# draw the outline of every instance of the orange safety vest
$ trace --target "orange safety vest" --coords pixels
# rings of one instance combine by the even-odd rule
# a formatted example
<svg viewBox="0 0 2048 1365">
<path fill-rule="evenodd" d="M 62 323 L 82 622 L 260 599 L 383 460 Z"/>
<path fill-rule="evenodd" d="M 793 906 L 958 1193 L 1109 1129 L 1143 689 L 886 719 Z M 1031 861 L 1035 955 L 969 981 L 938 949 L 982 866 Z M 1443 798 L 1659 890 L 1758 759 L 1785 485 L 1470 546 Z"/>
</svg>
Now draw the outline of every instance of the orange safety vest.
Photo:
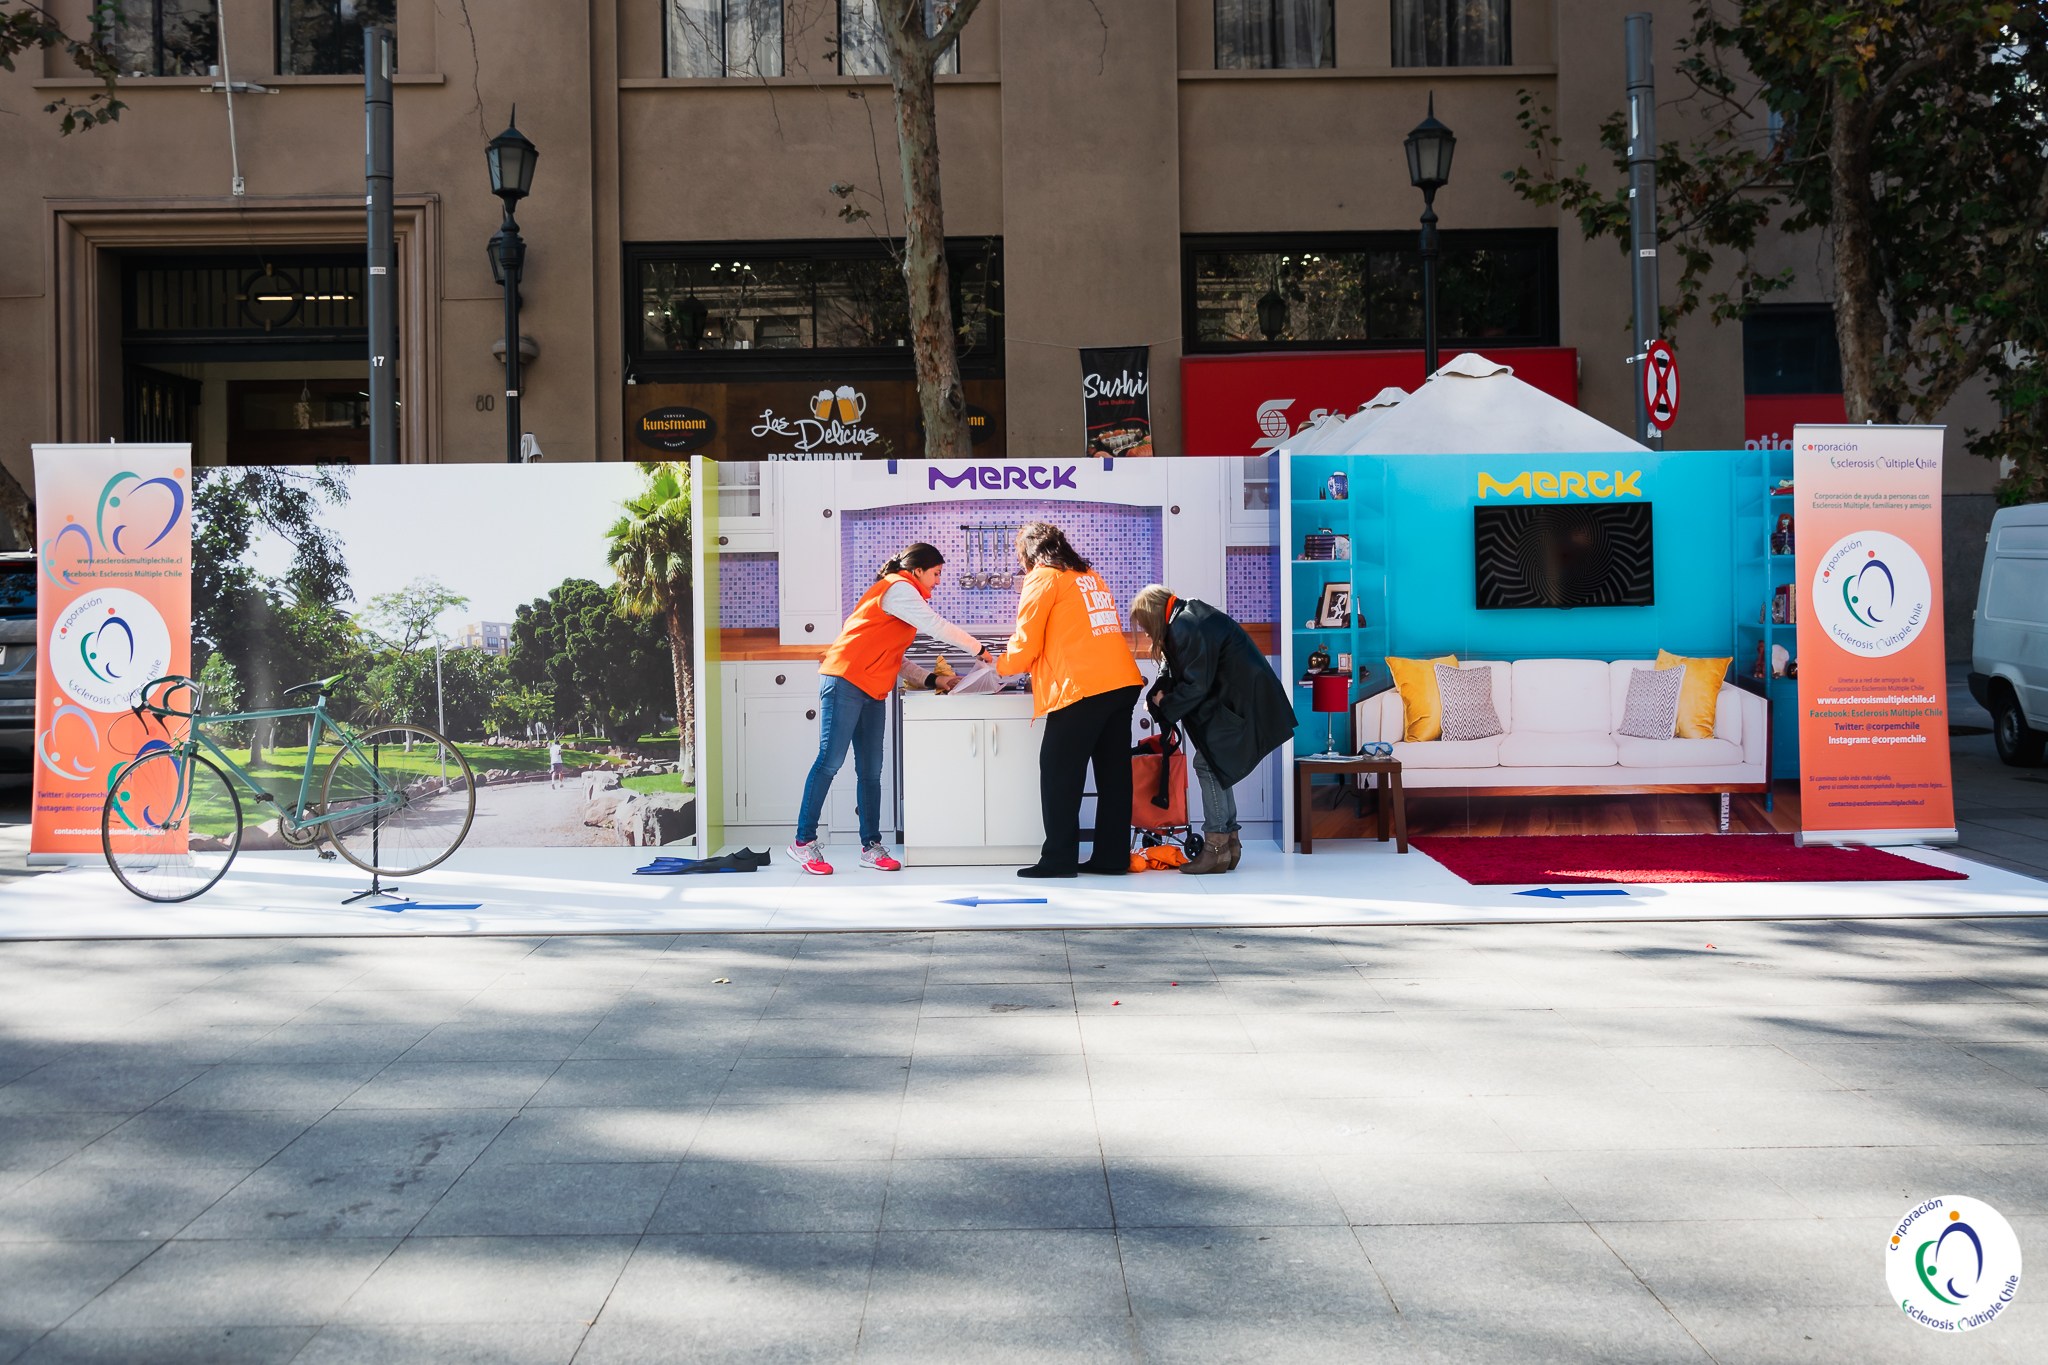
<svg viewBox="0 0 2048 1365">
<path fill-rule="evenodd" d="M 876 582 L 862 595 L 838 637 L 827 650 L 820 665 L 820 674 L 840 677 L 875 699 L 886 697 L 898 679 L 907 650 L 917 636 L 916 628 L 888 613 L 881 604 L 886 593 L 896 582 L 908 583 L 929 601 L 929 594 L 907 575 L 897 574 Z"/>
<path fill-rule="evenodd" d="M 1021 595 L 1015 633 L 996 667 L 1004 676 L 1030 672 L 1036 717 L 1093 696 L 1128 686 L 1141 686 L 1143 680 L 1124 633 L 1122 619 L 1107 585 L 1098 572 L 1078 573 L 1039 566 L 1027 576 Z"/>
</svg>

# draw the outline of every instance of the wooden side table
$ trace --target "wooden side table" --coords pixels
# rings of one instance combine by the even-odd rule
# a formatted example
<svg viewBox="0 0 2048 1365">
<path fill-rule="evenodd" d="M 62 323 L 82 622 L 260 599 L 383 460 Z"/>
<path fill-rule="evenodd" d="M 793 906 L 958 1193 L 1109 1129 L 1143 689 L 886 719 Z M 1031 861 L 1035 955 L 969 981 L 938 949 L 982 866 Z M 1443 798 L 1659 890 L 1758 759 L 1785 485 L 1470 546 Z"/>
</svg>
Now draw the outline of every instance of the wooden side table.
<svg viewBox="0 0 2048 1365">
<path fill-rule="evenodd" d="M 1408 852 L 1404 792 L 1401 779 L 1402 765 L 1398 759 L 1354 756 L 1335 759 L 1296 758 L 1295 763 L 1295 832 L 1300 851 L 1305 855 L 1313 852 L 1311 809 L 1309 804 L 1313 781 L 1317 776 L 1368 774 L 1375 778 L 1377 838 L 1384 843 L 1389 837 L 1390 807 L 1393 833 L 1399 854 Z"/>
</svg>

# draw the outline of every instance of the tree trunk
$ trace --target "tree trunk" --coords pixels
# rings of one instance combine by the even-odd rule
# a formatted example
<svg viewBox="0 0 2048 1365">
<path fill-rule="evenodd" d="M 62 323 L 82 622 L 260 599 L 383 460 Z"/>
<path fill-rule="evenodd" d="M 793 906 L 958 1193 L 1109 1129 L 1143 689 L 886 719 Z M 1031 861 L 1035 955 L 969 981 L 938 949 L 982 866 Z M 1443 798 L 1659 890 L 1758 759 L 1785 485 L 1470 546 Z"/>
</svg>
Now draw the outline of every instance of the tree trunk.
<svg viewBox="0 0 2048 1365">
<path fill-rule="evenodd" d="M 1831 212 L 1828 230 L 1835 278 L 1836 324 L 1847 418 L 1852 422 L 1894 423 L 1898 417 L 1898 395 L 1886 372 L 1886 320 L 1882 304 L 1870 189 L 1872 111 L 1867 96 L 1838 96 L 1830 129 Z"/>
<path fill-rule="evenodd" d="M 896 117 L 905 209 L 904 271 L 908 292 L 911 337 L 928 458 L 963 457 L 969 454 L 967 407 L 959 369 L 942 212 L 933 68 L 936 59 L 924 31 L 924 12 L 921 0 L 885 0 L 880 7 L 890 49 L 890 72 Z"/>
<path fill-rule="evenodd" d="M 679 763 L 690 780 L 694 781 L 694 680 L 691 653 L 691 605 L 686 595 L 680 601 L 672 587 L 666 617 L 674 671 L 679 739 Z"/>
<path fill-rule="evenodd" d="M 29 494 L 4 465 L 0 465 L 0 515 L 4 517 L 15 538 L 17 549 L 36 549 L 35 514 L 33 502 Z"/>
</svg>

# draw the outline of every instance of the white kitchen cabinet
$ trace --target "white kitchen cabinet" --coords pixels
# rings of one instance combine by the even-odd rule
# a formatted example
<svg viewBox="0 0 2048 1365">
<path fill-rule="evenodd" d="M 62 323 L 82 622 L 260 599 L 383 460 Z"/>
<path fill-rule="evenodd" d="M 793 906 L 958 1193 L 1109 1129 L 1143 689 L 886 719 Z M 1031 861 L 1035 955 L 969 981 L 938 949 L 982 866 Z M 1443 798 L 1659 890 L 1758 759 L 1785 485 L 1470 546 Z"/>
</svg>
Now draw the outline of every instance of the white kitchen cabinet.
<svg viewBox="0 0 2048 1365">
<path fill-rule="evenodd" d="M 716 509 L 717 549 L 728 553 L 774 551 L 777 545 L 774 497 L 779 480 L 763 477 L 763 462 L 745 461 L 721 461 L 716 464 L 717 492 Z"/>
<path fill-rule="evenodd" d="M 778 617 L 781 644 L 824 648 L 836 638 L 842 624 L 840 516 L 833 502 L 836 485 L 831 477 L 810 469 L 807 477 L 782 476 L 777 510 L 779 530 Z"/>
<path fill-rule="evenodd" d="M 804 784 L 819 747 L 820 728 L 817 662 L 806 660 L 722 664 L 724 746 L 721 803 L 728 843 L 757 845 L 792 838 Z M 857 780 L 850 749 L 820 816 L 819 839 L 844 845 L 857 839 Z M 889 738 L 885 731 L 880 821 L 884 840 L 893 838 L 893 814 L 890 808 L 893 772 Z"/>
<path fill-rule="evenodd" d="M 1044 726 L 1031 724 L 1031 699 L 1023 693 L 955 698 L 913 693 L 904 698 L 904 859 L 915 865 L 1027 864 L 1037 861 L 1044 835 L 1039 803 L 1038 752 Z"/>
<path fill-rule="evenodd" d="M 1270 546 L 1273 542 L 1277 526 L 1278 464 L 1274 455 L 1229 458 L 1231 469 L 1226 484 L 1225 526 L 1228 545 Z"/>
</svg>

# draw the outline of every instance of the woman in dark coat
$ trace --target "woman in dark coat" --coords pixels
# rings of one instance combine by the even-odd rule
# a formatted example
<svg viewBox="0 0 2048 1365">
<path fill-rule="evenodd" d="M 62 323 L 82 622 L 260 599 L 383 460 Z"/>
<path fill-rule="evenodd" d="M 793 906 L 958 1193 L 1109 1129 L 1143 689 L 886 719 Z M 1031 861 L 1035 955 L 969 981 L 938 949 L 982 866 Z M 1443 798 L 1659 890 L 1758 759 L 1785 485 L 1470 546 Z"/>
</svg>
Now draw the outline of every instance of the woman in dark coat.
<svg viewBox="0 0 2048 1365">
<path fill-rule="evenodd" d="M 1233 787 L 1293 736 L 1296 721 L 1289 695 L 1247 632 L 1225 613 L 1199 601 L 1181 599 L 1156 583 L 1140 590 L 1133 600 L 1131 620 L 1153 643 L 1153 654 L 1162 664 L 1160 676 L 1147 693 L 1148 707 L 1163 732 L 1183 723 L 1195 747 L 1194 769 L 1201 787 L 1204 818 L 1204 849 L 1180 870 L 1194 875 L 1234 870 L 1242 854 Z"/>
</svg>

